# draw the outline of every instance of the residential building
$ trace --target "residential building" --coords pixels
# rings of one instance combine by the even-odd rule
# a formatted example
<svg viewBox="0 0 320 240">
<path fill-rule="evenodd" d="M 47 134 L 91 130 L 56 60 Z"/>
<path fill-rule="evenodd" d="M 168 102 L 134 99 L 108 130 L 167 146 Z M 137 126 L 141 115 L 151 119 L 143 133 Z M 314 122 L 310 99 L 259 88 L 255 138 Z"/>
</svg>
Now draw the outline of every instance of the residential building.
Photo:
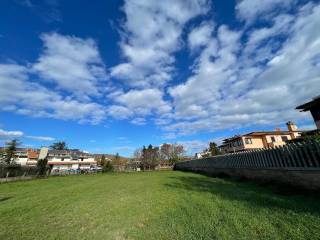
<svg viewBox="0 0 320 240">
<path fill-rule="evenodd" d="M 260 149 L 281 146 L 285 145 L 288 140 L 299 138 L 304 131 L 299 131 L 297 127 L 292 121 L 286 123 L 288 130 L 284 131 L 277 129 L 274 131 L 257 131 L 249 133 L 242 135 L 237 135 L 231 138 L 224 139 L 222 145 L 218 147 L 221 149 L 222 153 L 230 153 L 235 152 L 246 151 L 256 149 Z"/>
<path fill-rule="evenodd" d="M 211 152 L 209 151 L 203 151 L 205 152 L 200 152 L 195 154 L 195 158 L 200 159 L 202 158 L 211 156 Z"/>
<path fill-rule="evenodd" d="M 28 149 L 26 148 L 17 148 L 15 152 L 15 155 L 13 161 L 14 159 L 15 163 L 22 165 L 20 166 L 25 166 L 27 164 L 28 158 Z"/>
<path fill-rule="evenodd" d="M 312 115 L 315 123 L 317 127 L 317 129 L 320 129 L 320 96 L 318 96 L 311 101 L 301 105 L 295 108 L 305 112 L 306 111 L 310 111 L 310 112 Z"/>
<path fill-rule="evenodd" d="M 12 160 L 17 164 L 21 164 L 19 165 L 23 166 L 29 165 L 34 166 L 37 164 L 39 150 L 38 149 L 24 148 L 17 148 L 14 156 L 11 160 Z M 5 151 L 5 147 L 0 148 L 0 152 L 3 152 L 3 156 L 4 158 L 6 154 Z"/>
<path fill-rule="evenodd" d="M 97 167 L 97 163 L 95 160 L 93 155 L 86 153 L 76 149 L 70 150 L 50 150 L 47 148 L 41 148 L 40 152 L 39 159 L 44 159 L 45 157 L 48 161 L 48 165 L 52 168 L 52 171 L 58 171 L 63 170 L 61 171 L 70 170 L 86 170 Z"/>
<path fill-rule="evenodd" d="M 27 151 L 28 157 L 28 161 L 27 159 L 26 165 L 31 166 L 36 166 L 37 164 L 37 163 L 39 156 L 39 150 L 37 149 L 28 149 Z"/>
</svg>

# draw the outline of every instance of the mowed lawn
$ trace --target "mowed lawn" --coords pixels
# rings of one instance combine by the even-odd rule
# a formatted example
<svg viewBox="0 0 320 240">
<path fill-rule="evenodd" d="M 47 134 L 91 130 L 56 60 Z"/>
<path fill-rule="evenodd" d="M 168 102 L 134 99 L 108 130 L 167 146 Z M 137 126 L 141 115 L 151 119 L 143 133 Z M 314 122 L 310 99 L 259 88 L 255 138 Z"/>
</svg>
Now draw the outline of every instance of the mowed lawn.
<svg viewBox="0 0 320 240">
<path fill-rule="evenodd" d="M 170 171 L 156 172 L 123 173 L 60 177 L 4 184 L 0 184 L 0 239 L 143 239 L 282 239 L 320 239 L 320 200 L 315 197 L 296 195 L 285 195 L 276 193 L 269 188 L 258 186 L 253 183 L 232 181 L 227 179 L 212 178 L 196 174 Z"/>
</svg>

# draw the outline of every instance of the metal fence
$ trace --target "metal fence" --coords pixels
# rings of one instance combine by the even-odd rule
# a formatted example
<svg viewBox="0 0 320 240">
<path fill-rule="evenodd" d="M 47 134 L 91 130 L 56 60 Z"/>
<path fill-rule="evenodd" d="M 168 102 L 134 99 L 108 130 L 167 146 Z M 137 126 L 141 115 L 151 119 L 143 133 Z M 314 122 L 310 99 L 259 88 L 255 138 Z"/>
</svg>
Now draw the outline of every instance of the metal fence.
<svg viewBox="0 0 320 240">
<path fill-rule="evenodd" d="M 234 153 L 206 158 L 180 162 L 175 165 L 175 170 L 180 170 L 212 168 L 230 168 L 269 169 L 288 169 L 305 170 L 320 169 L 320 142 L 316 140 L 311 140 L 300 143 L 293 143 L 285 145 L 281 147 L 277 147 L 266 149 L 260 149 Z"/>
<path fill-rule="evenodd" d="M 0 164 L 0 179 L 3 178 L 13 177 L 30 176 L 36 176 L 38 172 L 38 169 L 35 167 L 31 167 L 16 165 L 6 165 Z"/>
</svg>

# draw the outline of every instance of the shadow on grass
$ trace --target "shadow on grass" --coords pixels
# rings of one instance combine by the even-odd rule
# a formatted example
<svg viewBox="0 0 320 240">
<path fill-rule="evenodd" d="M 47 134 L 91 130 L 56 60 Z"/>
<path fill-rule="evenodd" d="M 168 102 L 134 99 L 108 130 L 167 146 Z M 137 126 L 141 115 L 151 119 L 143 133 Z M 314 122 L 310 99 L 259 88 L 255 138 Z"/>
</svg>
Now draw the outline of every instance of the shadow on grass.
<svg viewBox="0 0 320 240">
<path fill-rule="evenodd" d="M 0 197 L 0 202 L 1 202 L 11 199 L 13 197 Z"/>
<path fill-rule="evenodd" d="M 227 200 L 232 200 L 242 202 L 258 208 L 262 207 L 274 210 L 290 210 L 297 213 L 311 213 L 309 214 L 320 216 L 319 198 L 320 194 L 316 193 L 310 194 L 310 192 L 296 191 L 288 190 L 290 191 L 283 191 L 284 186 L 260 186 L 255 183 L 236 180 L 228 178 L 220 179 L 222 178 L 206 177 L 201 175 L 197 176 L 185 176 L 171 177 L 172 183 L 165 184 L 167 187 L 175 189 L 182 189 L 199 192 L 207 192 Z"/>
</svg>

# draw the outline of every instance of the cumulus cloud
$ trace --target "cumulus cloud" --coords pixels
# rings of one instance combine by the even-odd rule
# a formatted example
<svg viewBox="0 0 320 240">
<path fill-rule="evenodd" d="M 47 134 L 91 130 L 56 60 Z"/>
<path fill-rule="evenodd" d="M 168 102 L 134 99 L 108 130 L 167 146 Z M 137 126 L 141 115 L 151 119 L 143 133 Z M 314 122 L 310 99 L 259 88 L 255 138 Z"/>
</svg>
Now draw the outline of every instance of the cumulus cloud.
<svg viewBox="0 0 320 240">
<path fill-rule="evenodd" d="M 45 136 L 26 136 L 26 138 L 27 138 L 38 141 L 54 141 L 55 139 L 56 138 Z"/>
<path fill-rule="evenodd" d="M 27 115 L 35 117 L 45 117 L 68 120 L 77 120 L 81 122 L 98 123 L 105 118 L 105 111 L 104 107 L 96 103 L 87 101 L 80 101 L 69 97 L 65 97 L 57 91 L 52 91 L 41 85 L 30 80 L 29 75 L 30 70 L 27 67 L 15 64 L 0 64 L 0 105 L 3 110 L 13 111 L 19 114 Z"/>
<path fill-rule="evenodd" d="M 208 45 L 207 44 L 211 38 L 211 34 L 213 29 L 212 23 L 206 22 L 208 23 L 204 23 L 198 27 L 192 29 L 188 36 L 188 43 L 190 48 L 192 49 L 206 45 Z"/>
<path fill-rule="evenodd" d="M 145 125 L 146 123 L 146 119 L 141 117 L 137 117 L 139 118 L 135 118 L 130 121 L 132 124 L 137 125 Z"/>
<path fill-rule="evenodd" d="M 139 0 L 126 0 L 123 8 L 126 15 L 126 20 L 123 27 L 124 31 L 120 45 L 124 56 L 127 61 L 112 68 L 111 72 L 111 76 L 123 79 L 125 83 L 135 87 L 142 87 L 146 88 L 162 86 L 171 79 L 173 69 L 172 65 L 175 60 L 172 54 L 181 47 L 180 37 L 185 23 L 196 16 L 205 13 L 209 8 L 206 0 L 179 0 L 175 1 L 165 0 L 161 1 Z"/>
<path fill-rule="evenodd" d="M 289 120 L 310 119 L 309 114 L 296 112 L 294 108 L 301 103 L 320 93 L 320 79 L 319 60 L 320 46 L 319 36 L 314 30 L 320 28 L 320 6 L 309 3 L 298 8 L 295 14 L 282 14 L 271 20 L 271 26 L 258 29 L 242 30 L 232 30 L 225 26 L 218 27 L 217 34 L 210 39 L 198 58 L 191 77 L 187 79 L 185 83 L 169 88 L 169 93 L 174 100 L 174 112 L 175 118 L 180 120 L 163 127 L 167 132 L 183 134 L 192 134 L 202 131 L 214 131 L 220 129 L 231 129 L 259 124 L 268 125 L 280 124 Z M 240 41 L 242 36 L 246 36 L 247 42 Z"/>
<path fill-rule="evenodd" d="M 265 1 L 255 0 L 242 0 L 237 3 L 237 4 L 235 8 L 238 16 L 239 18 L 244 20 L 248 22 L 251 22 L 260 17 L 260 18 L 268 16 L 272 11 L 276 9 L 278 11 L 273 11 L 276 12 L 283 9 L 287 9 L 293 4 L 297 1 L 295 0 L 269 0 Z"/>
<path fill-rule="evenodd" d="M 125 93 L 120 93 L 116 95 L 113 99 L 116 104 L 109 107 L 108 110 L 108 114 L 116 118 L 120 119 L 124 119 L 128 118 L 132 116 L 140 116 L 140 117 L 133 119 L 131 122 L 135 124 L 141 125 L 145 123 L 145 120 L 141 120 L 141 116 L 147 116 L 153 114 L 166 114 L 171 111 L 171 107 L 169 103 L 163 100 L 163 92 L 158 89 L 144 89 L 140 90 L 131 90 Z"/>
<path fill-rule="evenodd" d="M 1 129 L 0 130 L 0 139 L 6 140 L 16 138 L 22 137 L 24 133 L 21 131 L 8 131 Z"/>
<path fill-rule="evenodd" d="M 42 80 L 50 81 L 56 84 L 57 88 L 62 89 L 79 96 L 98 95 L 99 91 L 98 87 L 99 81 L 106 79 L 106 74 L 96 43 L 91 39 L 83 39 L 72 36 L 65 36 L 57 33 L 41 34 L 44 45 L 44 50 L 42 54 L 34 65 L 33 70 L 40 74 Z"/>
</svg>

